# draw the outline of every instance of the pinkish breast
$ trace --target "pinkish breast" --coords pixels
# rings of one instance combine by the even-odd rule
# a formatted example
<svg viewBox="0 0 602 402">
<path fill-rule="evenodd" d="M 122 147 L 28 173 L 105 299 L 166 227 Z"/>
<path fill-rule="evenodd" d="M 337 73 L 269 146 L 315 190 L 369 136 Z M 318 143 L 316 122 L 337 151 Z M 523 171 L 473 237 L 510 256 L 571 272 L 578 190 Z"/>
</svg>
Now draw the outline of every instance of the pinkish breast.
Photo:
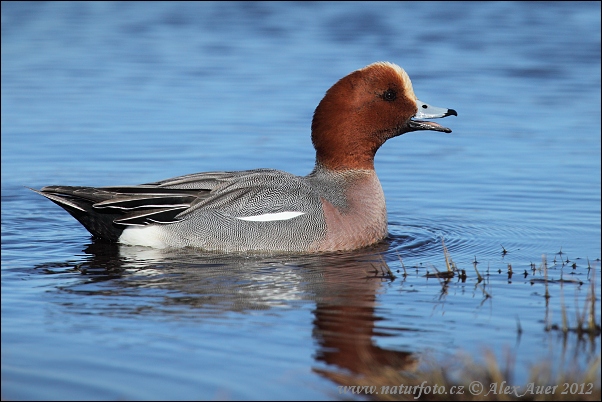
<svg viewBox="0 0 602 402">
<path fill-rule="evenodd" d="M 326 236 L 310 247 L 310 251 L 323 251 L 350 250 L 370 245 L 379 241 L 388 235 L 386 205 L 383 190 L 375 172 L 372 171 L 353 180 L 345 192 L 347 203 L 347 208 L 341 210 L 322 197 L 321 201 L 327 228 Z"/>
</svg>

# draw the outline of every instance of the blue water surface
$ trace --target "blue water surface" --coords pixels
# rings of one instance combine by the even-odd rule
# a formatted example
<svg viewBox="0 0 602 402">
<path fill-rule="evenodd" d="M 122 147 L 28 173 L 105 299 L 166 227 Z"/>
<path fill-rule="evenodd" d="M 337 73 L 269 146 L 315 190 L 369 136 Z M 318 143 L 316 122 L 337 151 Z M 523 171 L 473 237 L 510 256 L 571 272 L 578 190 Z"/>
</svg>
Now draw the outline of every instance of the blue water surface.
<svg viewBox="0 0 602 402">
<path fill-rule="evenodd" d="M 2 2 L 1 130 L 2 134 L 2 399 L 348 399 L 325 372 L 361 374 L 360 356 L 373 355 L 376 362 L 394 356 L 401 371 L 413 359 L 428 354 L 444 360 L 462 351 L 478 361 L 489 348 L 504 362 L 506 352 L 516 356 L 514 381 L 525 384 L 531 365 L 545 360 L 558 367 L 571 359 L 583 366 L 600 354 L 600 336 L 581 341 L 573 332 L 564 340 L 559 330 L 563 305 L 574 328 L 593 284 L 600 300 L 600 154 L 600 3 L 362 2 L 40 3 Z M 386 194 L 390 234 L 388 240 L 362 251 L 309 256 L 221 255 L 192 250 L 160 251 L 95 243 L 83 227 L 57 206 L 27 189 L 53 184 L 98 186 L 145 183 L 194 172 L 269 167 L 304 176 L 314 168 L 314 154 L 309 135 L 313 111 L 327 89 L 344 75 L 375 61 L 396 62 L 408 72 L 418 97 L 429 104 L 458 110 L 458 116 L 440 121 L 454 133 L 418 132 L 390 140 L 376 155 L 376 169 Z M 468 275 L 445 281 L 426 275 L 446 269 L 442 239 L 454 263 Z M 485 279 L 479 282 L 473 261 Z"/>
</svg>

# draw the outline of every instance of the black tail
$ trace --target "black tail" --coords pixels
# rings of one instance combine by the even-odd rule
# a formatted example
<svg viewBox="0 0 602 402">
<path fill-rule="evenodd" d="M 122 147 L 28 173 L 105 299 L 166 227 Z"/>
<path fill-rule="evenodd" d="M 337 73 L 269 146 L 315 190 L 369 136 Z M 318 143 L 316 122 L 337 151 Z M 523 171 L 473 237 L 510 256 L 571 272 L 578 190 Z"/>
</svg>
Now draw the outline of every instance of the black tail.
<svg viewBox="0 0 602 402">
<path fill-rule="evenodd" d="M 91 197 L 93 189 L 84 187 L 60 187 L 45 187 L 39 191 L 31 188 L 31 190 L 49 199 L 64 209 L 76 219 L 95 237 L 114 242 L 118 240 L 125 227 L 114 223 L 114 220 L 119 218 L 124 214 L 119 212 L 108 210 L 94 210 L 93 204 L 99 201 Z"/>
<path fill-rule="evenodd" d="M 95 237 L 113 242 L 117 242 L 123 231 L 128 226 L 142 226 L 150 224 L 166 224 L 178 221 L 177 215 L 186 210 L 209 194 L 210 190 L 206 189 L 184 189 L 160 187 L 154 184 L 126 187 L 99 187 L 48 186 L 38 190 L 31 190 L 49 199 L 67 211 L 75 218 Z"/>
</svg>

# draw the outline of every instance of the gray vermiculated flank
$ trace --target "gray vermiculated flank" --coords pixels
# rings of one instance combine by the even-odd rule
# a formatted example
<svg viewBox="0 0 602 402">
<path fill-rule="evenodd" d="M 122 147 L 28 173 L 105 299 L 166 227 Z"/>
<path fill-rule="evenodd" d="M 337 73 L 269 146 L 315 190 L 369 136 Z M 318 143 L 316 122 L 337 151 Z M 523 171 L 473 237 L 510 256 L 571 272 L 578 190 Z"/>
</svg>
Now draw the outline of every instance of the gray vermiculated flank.
<svg viewBox="0 0 602 402">
<path fill-rule="evenodd" d="M 48 186 L 41 190 L 41 195 L 52 195 L 55 203 L 63 207 L 84 225 L 92 234 L 115 242 L 124 228 L 128 226 L 159 225 L 163 230 L 164 241 L 170 246 L 177 247 L 190 246 L 213 250 L 230 251 L 261 250 L 303 251 L 326 235 L 326 228 L 321 198 L 325 199 L 343 211 L 346 206 L 343 190 L 345 186 L 346 176 L 324 171 L 319 165 L 306 177 L 270 169 L 259 169 L 235 172 L 211 172 L 192 174 L 138 186 L 97 188 L 87 187 Z M 305 214 L 287 220 L 269 221 L 245 221 L 237 218 L 296 210 Z M 56 201 L 56 197 L 60 197 L 85 209 L 85 214 Z"/>
</svg>

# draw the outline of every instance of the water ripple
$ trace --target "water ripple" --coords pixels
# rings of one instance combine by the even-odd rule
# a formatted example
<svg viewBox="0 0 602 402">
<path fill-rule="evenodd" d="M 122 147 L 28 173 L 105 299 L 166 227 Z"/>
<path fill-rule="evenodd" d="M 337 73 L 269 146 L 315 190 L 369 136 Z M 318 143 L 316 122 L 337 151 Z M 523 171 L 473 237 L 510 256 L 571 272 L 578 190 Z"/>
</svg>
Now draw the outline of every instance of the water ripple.
<svg viewBox="0 0 602 402">
<path fill-rule="evenodd" d="M 442 240 L 450 253 L 455 256 L 454 260 L 468 262 L 476 256 L 480 258 L 499 258 L 504 256 L 503 251 L 537 260 L 542 254 L 557 252 L 562 245 L 556 243 L 546 230 L 538 227 L 520 226 L 494 226 L 486 224 L 471 223 L 450 220 L 445 222 L 424 219 L 418 223 L 414 222 L 403 224 L 390 221 L 389 228 L 390 252 L 400 254 L 403 258 L 410 257 L 433 258 L 443 254 Z"/>
</svg>

